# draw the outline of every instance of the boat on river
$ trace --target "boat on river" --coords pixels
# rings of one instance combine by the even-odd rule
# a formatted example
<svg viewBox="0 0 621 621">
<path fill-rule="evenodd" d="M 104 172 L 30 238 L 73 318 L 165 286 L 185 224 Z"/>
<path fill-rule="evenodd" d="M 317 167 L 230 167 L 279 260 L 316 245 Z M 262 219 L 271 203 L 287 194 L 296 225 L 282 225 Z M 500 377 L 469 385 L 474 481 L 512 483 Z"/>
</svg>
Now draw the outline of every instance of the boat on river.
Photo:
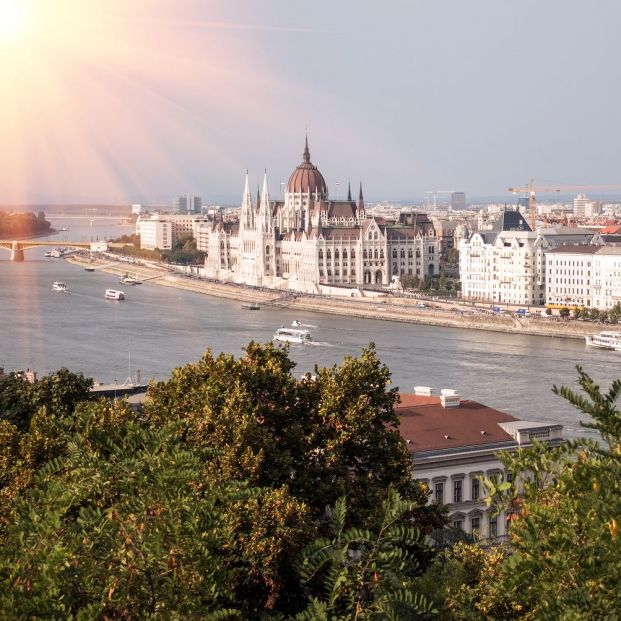
<svg viewBox="0 0 621 621">
<path fill-rule="evenodd" d="M 273 339 L 281 342 L 285 342 L 303 344 L 310 344 L 312 341 L 312 337 L 309 331 L 304 329 L 288 328 L 283 327 L 278 329 L 274 335 Z"/>
<path fill-rule="evenodd" d="M 242 309 L 249 310 L 260 310 L 260 305 L 257 303 L 244 303 L 246 304 L 242 304 Z"/>
<path fill-rule="evenodd" d="M 60 281 L 55 281 L 52 286 L 52 289 L 55 291 L 64 292 L 68 292 L 68 288 L 67 288 L 66 284 Z"/>
<path fill-rule="evenodd" d="M 117 301 L 124 300 L 125 296 L 124 292 L 118 290 L 110 289 L 106 289 L 105 296 L 106 299 L 115 300 L 119 300 Z"/>
<path fill-rule="evenodd" d="M 124 284 L 129 286 L 133 286 L 137 285 L 142 284 L 142 281 L 138 280 L 137 279 L 132 277 L 127 274 L 125 274 L 119 281 L 120 284 Z"/>
<path fill-rule="evenodd" d="M 621 332 L 617 331 L 603 331 L 599 333 L 585 336 L 586 345 L 599 348 L 621 351 Z"/>
</svg>

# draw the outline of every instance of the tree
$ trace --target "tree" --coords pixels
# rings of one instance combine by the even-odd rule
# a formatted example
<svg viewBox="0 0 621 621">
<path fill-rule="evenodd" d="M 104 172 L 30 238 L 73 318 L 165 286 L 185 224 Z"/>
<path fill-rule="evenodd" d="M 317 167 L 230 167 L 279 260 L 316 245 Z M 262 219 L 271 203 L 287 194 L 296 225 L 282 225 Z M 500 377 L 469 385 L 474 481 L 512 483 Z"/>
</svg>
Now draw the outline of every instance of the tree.
<svg viewBox="0 0 621 621">
<path fill-rule="evenodd" d="M 570 311 L 568 307 L 562 307 L 559 312 L 561 318 L 566 319 L 569 317 L 570 313 Z"/>
<path fill-rule="evenodd" d="M 619 323 L 621 320 L 621 303 L 617 302 L 610 310 L 608 314 L 609 321 L 612 323 Z"/>
<path fill-rule="evenodd" d="M 483 559 L 476 586 L 455 588 L 449 597 L 454 603 L 453 618 L 462 619 L 480 618 L 593 620 L 614 618 L 615 612 L 621 609 L 621 597 L 618 586 L 621 576 L 621 540 L 618 521 L 621 513 L 621 414 L 616 403 L 621 391 L 621 380 L 616 380 L 606 393 L 578 366 L 579 384 L 584 394 L 579 394 L 566 387 L 552 389 L 592 419 L 582 425 L 599 432 L 603 442 L 581 439 L 552 450 L 539 443 L 514 455 L 504 454 L 502 460 L 522 489 L 522 499 L 517 498 L 515 489 L 498 489 L 492 501 L 510 501 L 515 514 L 510 531 L 510 552 L 499 566 L 489 558 Z M 476 601 L 487 601 L 488 611 L 481 611 Z M 499 609 L 512 611 L 510 615 L 496 616 Z M 493 572 L 487 567 L 493 563 Z"/>
<path fill-rule="evenodd" d="M 424 595 L 415 592 L 413 579 L 420 571 L 416 558 L 411 553 L 412 548 L 422 545 L 420 533 L 415 529 L 403 525 L 403 518 L 416 508 L 405 501 L 393 489 L 383 503 L 380 524 L 376 530 L 353 528 L 346 529 L 346 501 L 341 497 L 334 507 L 331 537 L 318 539 L 303 551 L 299 565 L 303 584 L 310 598 L 310 602 L 306 610 L 296 616 L 297 621 L 315 621 L 323 619 L 332 621 L 392 619 L 396 621 L 426 618 L 435 611 Z"/>
<path fill-rule="evenodd" d="M 296 379 L 291 373 L 295 365 L 288 357 L 288 348 L 250 343 L 243 358 L 238 359 L 222 354 L 216 358 L 208 351 L 199 362 L 174 370 L 170 381 L 152 386 L 145 414 L 155 424 L 179 419 L 189 441 L 199 446 L 211 446 L 219 452 L 214 465 L 225 478 L 247 480 L 256 485 L 274 487 L 286 485 L 295 497 L 308 504 L 317 520 L 344 494 L 349 498 L 351 518 L 362 524 L 377 513 L 388 488 L 392 485 L 408 500 L 421 500 L 425 494 L 411 476 L 411 456 L 398 431 L 398 419 L 394 411 L 398 389 L 387 389 L 391 373 L 377 358 L 373 344 L 363 351 L 360 358 L 346 357 L 340 367 L 316 368 L 313 376 Z M 443 517 L 430 509 L 421 509 L 418 516 L 428 529 L 443 523 Z"/>
</svg>

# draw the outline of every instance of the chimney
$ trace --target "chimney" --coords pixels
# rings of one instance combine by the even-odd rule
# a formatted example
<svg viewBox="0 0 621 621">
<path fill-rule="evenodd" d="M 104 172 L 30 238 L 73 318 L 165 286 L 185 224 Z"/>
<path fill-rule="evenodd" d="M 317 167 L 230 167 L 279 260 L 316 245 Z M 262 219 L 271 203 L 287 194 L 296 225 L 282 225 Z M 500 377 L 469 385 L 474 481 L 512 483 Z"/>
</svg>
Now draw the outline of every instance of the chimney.
<svg viewBox="0 0 621 621">
<path fill-rule="evenodd" d="M 460 396 L 455 390 L 451 389 L 442 389 L 440 399 L 442 407 L 447 408 L 451 408 L 460 407 Z"/>
<path fill-rule="evenodd" d="M 423 396 L 432 396 L 434 391 L 435 390 L 431 387 L 425 386 L 415 386 L 414 388 L 414 392 L 416 395 Z"/>
</svg>

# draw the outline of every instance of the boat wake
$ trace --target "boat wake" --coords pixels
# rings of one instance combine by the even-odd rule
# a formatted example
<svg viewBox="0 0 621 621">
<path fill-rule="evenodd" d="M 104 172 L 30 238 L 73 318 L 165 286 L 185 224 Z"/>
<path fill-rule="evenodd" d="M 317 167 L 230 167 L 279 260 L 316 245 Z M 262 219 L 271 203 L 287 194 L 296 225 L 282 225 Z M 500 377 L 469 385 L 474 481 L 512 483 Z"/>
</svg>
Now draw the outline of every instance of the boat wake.
<svg viewBox="0 0 621 621">
<path fill-rule="evenodd" d="M 312 341 L 308 343 L 306 343 L 307 346 L 324 347 L 334 347 L 335 345 L 331 343 L 325 342 L 316 341 Z"/>
</svg>

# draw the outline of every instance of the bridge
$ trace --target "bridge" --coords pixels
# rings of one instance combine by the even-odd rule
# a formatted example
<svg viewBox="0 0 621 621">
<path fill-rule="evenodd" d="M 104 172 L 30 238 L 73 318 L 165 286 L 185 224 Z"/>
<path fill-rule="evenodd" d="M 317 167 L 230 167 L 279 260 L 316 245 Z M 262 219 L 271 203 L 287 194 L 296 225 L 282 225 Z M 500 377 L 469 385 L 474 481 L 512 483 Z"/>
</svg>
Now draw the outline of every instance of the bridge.
<svg viewBox="0 0 621 621">
<path fill-rule="evenodd" d="M 104 242 L 86 242 L 58 241 L 14 240 L 0 240 L 0 247 L 10 251 L 12 261 L 24 261 L 24 250 L 39 247 L 57 247 L 62 246 L 67 248 L 86 249 L 94 251 L 98 251 L 107 250 L 107 244 Z"/>
</svg>

